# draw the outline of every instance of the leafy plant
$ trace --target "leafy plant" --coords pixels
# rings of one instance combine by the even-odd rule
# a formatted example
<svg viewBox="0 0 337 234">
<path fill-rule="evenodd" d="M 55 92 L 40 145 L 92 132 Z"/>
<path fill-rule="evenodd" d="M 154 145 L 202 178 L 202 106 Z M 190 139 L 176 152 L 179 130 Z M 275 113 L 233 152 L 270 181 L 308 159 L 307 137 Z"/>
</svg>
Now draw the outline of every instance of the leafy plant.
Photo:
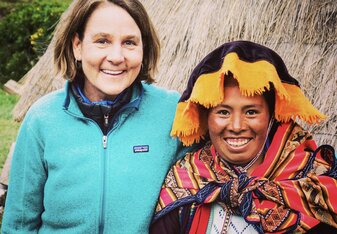
<svg viewBox="0 0 337 234">
<path fill-rule="evenodd" d="M 0 83 L 3 84 L 10 79 L 18 80 L 37 62 L 39 58 L 44 52 L 52 37 L 54 28 L 60 16 L 69 4 L 69 1 L 53 0 L 33 0 L 28 2 L 23 1 L 13 4 L 11 4 L 12 10 L 0 20 Z"/>
</svg>

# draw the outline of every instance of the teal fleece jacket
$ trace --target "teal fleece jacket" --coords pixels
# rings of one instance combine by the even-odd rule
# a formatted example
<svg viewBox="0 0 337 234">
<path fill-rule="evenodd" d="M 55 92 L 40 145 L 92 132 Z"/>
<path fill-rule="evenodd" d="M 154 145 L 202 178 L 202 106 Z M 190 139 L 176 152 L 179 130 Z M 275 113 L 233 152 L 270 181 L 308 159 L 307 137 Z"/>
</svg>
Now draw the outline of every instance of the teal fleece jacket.
<svg viewBox="0 0 337 234">
<path fill-rule="evenodd" d="M 12 162 L 9 185 L 2 228 L 2 233 L 99 233 L 148 233 L 148 228 L 151 221 L 160 188 L 167 171 L 172 163 L 177 160 L 181 146 L 177 139 L 171 138 L 169 134 L 179 96 L 177 92 L 164 90 L 155 86 L 142 83 L 141 87 L 134 86 L 132 99 L 118 116 L 112 129 L 105 137 L 95 121 L 83 116 L 67 85 L 64 89 L 49 94 L 37 101 L 29 110 L 21 126 L 17 140 Z"/>
</svg>

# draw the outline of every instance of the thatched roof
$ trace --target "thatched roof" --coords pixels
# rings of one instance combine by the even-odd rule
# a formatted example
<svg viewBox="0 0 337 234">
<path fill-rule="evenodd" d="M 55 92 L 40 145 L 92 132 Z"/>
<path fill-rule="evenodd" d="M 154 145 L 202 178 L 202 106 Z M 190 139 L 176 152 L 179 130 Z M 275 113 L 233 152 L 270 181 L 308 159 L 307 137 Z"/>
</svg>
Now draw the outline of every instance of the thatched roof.
<svg viewBox="0 0 337 234">
<path fill-rule="evenodd" d="M 280 54 L 285 61 L 291 74 L 299 80 L 305 92 L 309 98 L 319 110 L 331 117 L 319 127 L 315 126 L 309 127 L 320 144 L 329 143 L 337 147 L 337 43 L 337 1 L 331 0 L 283 1 L 275 0 L 261 0 L 257 1 L 235 0 L 163 0 L 159 2 L 155 0 L 142 0 L 153 21 L 161 38 L 162 50 L 159 71 L 157 75 L 157 84 L 161 86 L 182 91 L 191 71 L 201 58 L 222 43 L 238 39 L 249 40 L 271 47 Z M 51 44 L 46 53 L 25 77 L 24 93 L 14 110 L 14 119 L 21 120 L 29 107 L 38 97 L 45 93 L 62 86 L 62 80 L 51 76 L 52 65 Z"/>
</svg>

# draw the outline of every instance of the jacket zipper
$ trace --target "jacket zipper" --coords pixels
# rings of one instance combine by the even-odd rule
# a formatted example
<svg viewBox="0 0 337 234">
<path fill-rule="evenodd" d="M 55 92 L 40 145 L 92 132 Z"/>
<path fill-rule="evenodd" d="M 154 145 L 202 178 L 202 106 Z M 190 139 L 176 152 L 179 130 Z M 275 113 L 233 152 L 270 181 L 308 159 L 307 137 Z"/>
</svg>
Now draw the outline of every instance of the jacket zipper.
<svg viewBox="0 0 337 234">
<path fill-rule="evenodd" d="M 102 234 L 104 233 L 104 223 L 105 217 L 106 189 L 106 183 L 107 163 L 107 147 L 108 139 L 107 135 L 109 123 L 109 116 L 108 114 L 104 114 L 104 126 L 105 128 L 103 132 L 102 142 L 104 151 L 103 158 L 103 164 L 102 169 L 103 167 L 102 180 L 102 185 L 101 202 L 100 206 L 99 225 L 99 233 Z"/>
<path fill-rule="evenodd" d="M 109 124 L 109 114 L 104 114 L 104 126 L 106 129 L 105 133 L 106 132 L 107 132 Z"/>
<path fill-rule="evenodd" d="M 103 142 L 103 148 L 106 149 L 107 147 L 107 136 L 105 135 L 103 135 L 102 144 Z"/>
<path fill-rule="evenodd" d="M 100 207 L 99 222 L 98 226 L 99 230 L 99 233 L 102 234 L 104 233 L 104 229 L 105 209 L 106 202 L 105 199 L 105 195 L 106 185 L 105 185 L 107 169 L 107 151 L 108 135 L 108 131 L 105 131 L 103 131 L 102 143 L 104 151 L 102 165 L 103 163 L 102 183 L 102 187 L 101 202 Z M 94 123 L 100 129 L 99 125 L 93 120 L 89 118 L 77 115 L 67 110 L 66 111 L 67 113 L 77 118 L 84 119 L 85 119 Z M 104 115 L 104 125 L 106 128 L 108 130 L 109 120 L 109 115 Z M 115 115 L 116 116 L 117 116 L 123 111 L 128 108 L 128 104 L 118 111 Z M 110 131 L 112 131 L 118 126 L 114 126 Z M 113 117 L 112 122 L 116 121 Z"/>
</svg>

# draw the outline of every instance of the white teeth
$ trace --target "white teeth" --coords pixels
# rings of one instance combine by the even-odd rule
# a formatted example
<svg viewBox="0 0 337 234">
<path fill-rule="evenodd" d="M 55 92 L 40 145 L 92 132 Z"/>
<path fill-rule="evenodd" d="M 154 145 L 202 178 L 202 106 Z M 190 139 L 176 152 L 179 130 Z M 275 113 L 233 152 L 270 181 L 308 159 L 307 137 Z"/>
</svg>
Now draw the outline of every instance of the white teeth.
<svg viewBox="0 0 337 234">
<path fill-rule="evenodd" d="M 118 75 L 123 73 L 123 71 L 119 71 L 105 70 L 101 70 L 105 73 L 111 75 Z"/>
<path fill-rule="evenodd" d="M 229 138 L 231 139 L 227 138 L 226 141 L 229 145 L 235 147 L 239 147 L 244 145 L 248 143 L 249 141 L 249 139 L 243 139 L 239 138 L 241 139 Z"/>
</svg>

